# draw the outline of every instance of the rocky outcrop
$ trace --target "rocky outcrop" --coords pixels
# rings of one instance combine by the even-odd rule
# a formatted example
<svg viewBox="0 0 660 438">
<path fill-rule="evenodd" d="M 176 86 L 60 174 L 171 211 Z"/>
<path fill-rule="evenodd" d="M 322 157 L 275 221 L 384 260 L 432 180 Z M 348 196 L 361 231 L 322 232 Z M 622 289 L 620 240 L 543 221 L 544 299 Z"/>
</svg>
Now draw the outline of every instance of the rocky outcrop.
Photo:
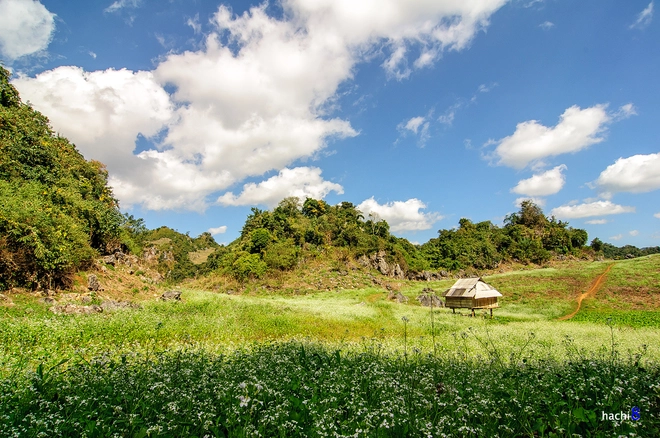
<svg viewBox="0 0 660 438">
<path fill-rule="evenodd" d="M 449 277 L 450 274 L 446 271 L 430 271 L 412 272 L 412 271 L 408 273 L 407 278 L 411 280 L 421 281 L 425 281 L 440 280 Z"/>
<path fill-rule="evenodd" d="M 358 259 L 358 263 L 363 266 L 373 268 L 377 270 L 382 274 L 386 276 L 402 279 L 405 278 L 405 273 L 399 264 L 388 263 L 386 259 L 386 251 L 380 251 L 368 257 L 365 254 Z"/>
</svg>

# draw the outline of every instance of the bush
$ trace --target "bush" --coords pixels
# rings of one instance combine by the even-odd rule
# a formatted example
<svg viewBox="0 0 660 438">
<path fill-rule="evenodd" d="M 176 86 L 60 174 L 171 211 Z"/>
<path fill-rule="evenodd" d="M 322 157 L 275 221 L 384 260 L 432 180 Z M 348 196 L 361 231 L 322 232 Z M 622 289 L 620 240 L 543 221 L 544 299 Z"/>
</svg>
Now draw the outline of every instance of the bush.
<svg viewBox="0 0 660 438">
<path fill-rule="evenodd" d="M 269 268 L 283 270 L 291 269 L 297 264 L 299 251 L 291 239 L 280 241 L 270 245 L 263 255 L 263 260 Z"/>
<path fill-rule="evenodd" d="M 232 265 L 232 273 L 237 280 L 244 281 L 253 278 L 259 278 L 264 275 L 267 269 L 266 263 L 262 260 L 258 254 L 244 254 L 237 258 Z"/>
</svg>

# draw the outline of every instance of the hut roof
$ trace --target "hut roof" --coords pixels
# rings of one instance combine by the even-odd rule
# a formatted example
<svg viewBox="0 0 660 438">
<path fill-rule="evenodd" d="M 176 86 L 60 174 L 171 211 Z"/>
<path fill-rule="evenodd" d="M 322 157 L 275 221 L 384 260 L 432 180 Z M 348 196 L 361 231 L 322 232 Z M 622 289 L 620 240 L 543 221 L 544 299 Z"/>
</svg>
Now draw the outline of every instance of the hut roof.
<svg viewBox="0 0 660 438">
<path fill-rule="evenodd" d="M 478 277 L 473 278 L 463 279 L 457 280 L 455 284 L 449 289 L 443 293 L 443 297 L 462 297 L 479 299 L 482 298 L 501 297 L 503 295 L 494 288 L 482 280 Z"/>
</svg>

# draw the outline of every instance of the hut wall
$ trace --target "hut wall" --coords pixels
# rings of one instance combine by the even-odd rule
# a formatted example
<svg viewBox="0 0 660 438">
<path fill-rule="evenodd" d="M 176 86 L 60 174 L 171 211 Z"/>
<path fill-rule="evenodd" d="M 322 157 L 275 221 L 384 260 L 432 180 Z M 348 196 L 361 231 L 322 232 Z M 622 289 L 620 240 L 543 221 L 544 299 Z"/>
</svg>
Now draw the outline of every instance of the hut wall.
<svg viewBox="0 0 660 438">
<path fill-rule="evenodd" d="M 473 308 L 473 299 L 470 297 L 451 297 L 447 296 L 446 299 L 446 307 L 451 308 Z"/>
<path fill-rule="evenodd" d="M 484 298 L 476 299 L 475 298 L 473 307 L 476 308 L 491 308 L 498 307 L 497 297 L 491 297 L 489 298 Z"/>
</svg>

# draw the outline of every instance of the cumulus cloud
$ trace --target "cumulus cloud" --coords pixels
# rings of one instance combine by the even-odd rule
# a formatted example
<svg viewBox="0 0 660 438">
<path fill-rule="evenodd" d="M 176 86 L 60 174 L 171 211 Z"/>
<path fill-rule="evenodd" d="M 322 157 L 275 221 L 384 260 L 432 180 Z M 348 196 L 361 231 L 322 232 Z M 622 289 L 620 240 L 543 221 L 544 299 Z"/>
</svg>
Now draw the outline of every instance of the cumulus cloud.
<svg viewBox="0 0 660 438">
<path fill-rule="evenodd" d="M 565 178 L 562 172 L 568 168 L 562 164 L 552 169 L 542 173 L 534 175 L 530 178 L 519 181 L 517 185 L 511 189 L 512 192 L 529 196 L 545 196 L 557 193 L 562 189 L 565 183 Z"/>
<path fill-rule="evenodd" d="M 226 232 L 227 228 L 228 227 L 224 225 L 219 227 L 209 228 L 207 231 L 212 235 L 224 234 Z"/>
<path fill-rule="evenodd" d="M 655 213 L 654 216 L 656 218 L 660 219 L 660 211 L 659 213 Z"/>
<path fill-rule="evenodd" d="M 610 192 L 627 192 L 638 193 L 647 192 L 660 189 L 660 153 L 655 154 L 643 155 L 636 155 L 626 158 L 620 158 L 613 164 L 607 167 L 599 176 L 595 183 L 603 190 Z"/>
<path fill-rule="evenodd" d="M 653 0 L 643 11 L 639 13 L 636 20 L 630 27 L 631 29 L 635 28 L 639 29 L 643 29 L 647 27 L 651 23 L 653 16 L 654 9 L 654 5 Z"/>
<path fill-rule="evenodd" d="M 438 213 L 431 212 L 427 213 L 420 211 L 427 207 L 421 200 L 414 198 L 404 201 L 395 201 L 384 204 L 380 204 L 372 197 L 360 203 L 357 207 L 366 217 L 370 214 L 375 214 L 378 218 L 386 220 L 390 226 L 392 232 L 423 230 L 430 229 L 434 223 L 444 218 Z"/>
<path fill-rule="evenodd" d="M 619 235 L 611 236 L 610 239 L 613 240 L 617 241 L 621 239 L 622 239 L 623 235 L 621 234 L 617 234 Z"/>
<path fill-rule="evenodd" d="M 16 81 L 17 88 L 39 110 L 49 115 L 55 129 L 70 137 L 87 157 L 106 162 L 112 176 L 111 183 L 123 205 L 138 203 L 149 209 L 205 209 L 209 196 L 245 179 L 291 166 L 295 161 L 317 156 L 331 139 L 358 135 L 348 121 L 329 116 L 339 85 L 352 79 L 357 64 L 382 52 L 387 57 L 384 68 L 397 78 L 407 70 L 429 66 L 448 50 L 464 50 L 479 31 L 486 28 L 490 16 L 507 0 L 453 0 L 438 2 L 399 0 L 366 0 L 358 6 L 350 0 L 283 0 L 283 17 L 268 17 L 265 3 L 238 16 L 225 6 L 220 6 L 210 22 L 210 29 L 200 50 L 172 53 L 164 57 L 153 72 L 87 72 L 68 66 Z M 106 9 L 109 13 L 140 5 L 138 1 L 117 0 Z M 156 139 L 148 150 L 134 151 L 137 134 Z M 411 53 L 422 53 L 415 61 L 407 59 Z M 164 90 L 169 85 L 175 91 L 169 95 Z M 196 31 L 196 20 L 187 23 Z M 142 81 L 146 88 L 132 86 Z M 416 128 L 424 134 L 424 124 Z M 228 196 L 227 201 L 239 202 Z M 119 80 L 119 76 L 133 79 Z"/>
<path fill-rule="evenodd" d="M 341 185 L 324 180 L 321 175 L 321 169 L 314 167 L 298 167 L 292 169 L 284 168 L 276 175 L 257 184 L 249 183 L 244 185 L 242 192 L 238 195 L 228 192 L 218 198 L 217 202 L 222 205 L 265 205 L 269 207 L 274 207 L 284 198 L 294 196 L 304 200 L 306 198 L 322 199 L 332 191 L 343 195 L 343 189 Z"/>
<path fill-rule="evenodd" d="M 606 105 L 597 105 L 584 109 L 574 106 L 567 109 L 561 116 L 558 124 L 553 127 L 547 127 L 534 120 L 518 123 L 515 133 L 496 142 L 497 146 L 494 153 L 499 159 L 498 163 L 515 168 L 522 169 L 530 163 L 552 156 L 579 151 L 603 140 L 602 135 L 611 118 L 606 111 Z"/>
<path fill-rule="evenodd" d="M 635 207 L 627 206 L 623 206 L 615 204 L 610 201 L 597 201 L 593 202 L 574 205 L 566 205 L 554 208 L 550 214 L 560 219 L 570 219 L 618 214 L 635 212 Z"/>
<path fill-rule="evenodd" d="M 594 220 L 590 220 L 586 221 L 587 224 L 596 225 L 606 224 L 608 221 L 605 219 L 592 219 Z"/>
<path fill-rule="evenodd" d="M 637 230 L 631 230 L 629 233 L 629 235 L 633 236 L 633 237 L 638 235 L 639 233 L 639 231 Z"/>
<path fill-rule="evenodd" d="M 548 30 L 554 27 L 555 25 L 555 24 L 549 21 L 546 21 L 542 23 L 538 26 L 540 27 L 544 30 Z"/>
<path fill-rule="evenodd" d="M 47 10 L 38 0 L 1 0 L 0 5 L 0 55 L 10 62 L 18 58 L 44 51 L 48 47 L 55 29 L 54 19 L 55 15 Z"/>
</svg>

